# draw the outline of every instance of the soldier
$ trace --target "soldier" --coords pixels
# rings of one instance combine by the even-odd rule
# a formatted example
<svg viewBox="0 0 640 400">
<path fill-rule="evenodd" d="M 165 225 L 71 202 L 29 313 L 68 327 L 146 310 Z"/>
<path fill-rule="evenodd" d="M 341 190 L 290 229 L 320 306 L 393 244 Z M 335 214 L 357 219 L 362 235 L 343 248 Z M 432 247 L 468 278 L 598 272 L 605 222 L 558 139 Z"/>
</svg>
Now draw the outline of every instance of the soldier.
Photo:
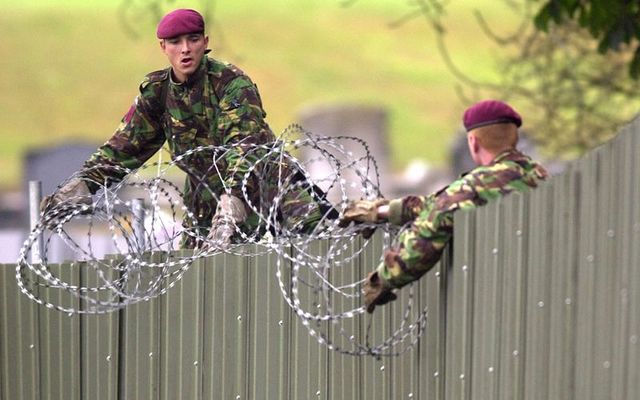
<svg viewBox="0 0 640 400">
<path fill-rule="evenodd" d="M 372 313 L 377 305 L 382 305 L 396 299 L 395 290 L 421 277 L 439 260 L 443 250 L 453 234 L 453 214 L 458 210 L 472 209 L 513 191 L 523 191 L 531 187 L 535 187 L 548 176 L 547 171 L 539 164 L 517 150 L 518 128 L 522 122 L 520 115 L 505 103 L 493 100 L 484 100 L 465 110 L 463 121 L 467 134 L 469 151 L 477 167 L 443 189 L 428 196 L 411 196 L 390 201 L 380 199 L 373 201 L 364 200 L 352 202 L 346 210 L 340 223 L 343 227 L 351 222 L 373 224 L 386 221 L 398 225 L 410 224 L 407 230 L 400 235 L 398 248 L 386 249 L 382 263 L 376 270 L 368 274 L 363 288 L 364 300 L 367 312 Z M 363 229 L 363 235 L 371 235 L 371 228 Z"/>
<path fill-rule="evenodd" d="M 43 202 L 44 209 L 50 209 L 65 202 L 91 204 L 91 197 L 100 187 L 110 185 L 123 179 L 127 172 L 140 167 L 167 142 L 172 157 L 180 168 L 187 172 L 184 194 L 185 204 L 195 217 L 195 221 L 185 217 L 186 236 L 183 235 L 183 247 L 190 248 L 200 246 L 198 238 L 207 236 L 207 243 L 214 241 L 223 245 L 228 244 L 237 224 L 249 233 L 255 229 L 258 219 L 243 201 L 242 181 L 251 164 L 259 159 L 261 154 L 253 145 L 274 141 L 275 137 L 265 120 L 265 114 L 257 88 L 247 75 L 233 65 L 221 62 L 207 56 L 208 39 L 203 18 L 196 10 L 179 9 L 165 15 L 156 28 L 161 49 L 170 62 L 169 68 L 148 74 L 141 83 L 138 95 L 113 136 L 86 161 L 81 176 L 74 178 Z M 321 211 L 308 190 L 286 195 L 281 212 L 287 219 L 287 225 L 307 229 L 317 223 L 321 216 Z M 259 185 L 264 184 L 255 175 L 244 184 L 253 204 L 260 201 Z M 188 152 L 197 146 L 227 146 L 228 150 L 223 155 L 210 152 Z M 263 187 L 272 199 L 274 188 L 267 190 Z M 289 164 L 285 169 L 292 170 Z"/>
</svg>

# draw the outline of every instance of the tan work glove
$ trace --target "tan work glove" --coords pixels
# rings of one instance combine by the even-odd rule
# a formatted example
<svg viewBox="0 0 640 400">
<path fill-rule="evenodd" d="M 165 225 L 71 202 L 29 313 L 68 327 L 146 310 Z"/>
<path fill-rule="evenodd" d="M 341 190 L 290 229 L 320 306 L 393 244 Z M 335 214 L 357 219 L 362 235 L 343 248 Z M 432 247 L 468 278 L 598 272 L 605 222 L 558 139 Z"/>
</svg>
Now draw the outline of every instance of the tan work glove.
<svg viewBox="0 0 640 400">
<path fill-rule="evenodd" d="M 367 223 L 373 224 L 381 222 L 378 213 L 378 207 L 389 204 L 389 200 L 383 199 L 377 199 L 375 200 L 364 200 L 352 201 L 345 210 L 343 216 L 340 220 L 338 225 L 343 228 L 347 226 L 352 222 L 356 224 Z M 375 228 L 366 228 L 361 231 L 362 236 L 367 239 L 371 237 L 375 231 Z"/>
<path fill-rule="evenodd" d="M 81 178 L 73 178 L 51 195 L 44 197 L 40 204 L 40 209 L 43 214 L 44 220 L 44 224 L 47 228 L 51 229 L 57 225 L 59 221 L 73 211 L 77 206 L 86 205 L 92 205 L 92 195 L 86 183 Z M 47 214 L 54 213 L 51 215 Z"/>
<path fill-rule="evenodd" d="M 240 199 L 232 195 L 222 194 L 218 203 L 216 213 L 212 220 L 212 225 L 203 248 L 205 250 L 209 250 L 217 248 L 224 249 L 228 247 L 231 243 L 231 239 L 235 231 L 235 227 L 245 221 L 247 217 L 247 213 L 244 202 Z"/>
<path fill-rule="evenodd" d="M 369 273 L 363 286 L 363 293 L 365 306 L 368 313 L 373 313 L 376 306 L 383 305 L 397 299 L 397 295 L 393 293 L 393 289 L 380 277 L 377 271 Z"/>
</svg>

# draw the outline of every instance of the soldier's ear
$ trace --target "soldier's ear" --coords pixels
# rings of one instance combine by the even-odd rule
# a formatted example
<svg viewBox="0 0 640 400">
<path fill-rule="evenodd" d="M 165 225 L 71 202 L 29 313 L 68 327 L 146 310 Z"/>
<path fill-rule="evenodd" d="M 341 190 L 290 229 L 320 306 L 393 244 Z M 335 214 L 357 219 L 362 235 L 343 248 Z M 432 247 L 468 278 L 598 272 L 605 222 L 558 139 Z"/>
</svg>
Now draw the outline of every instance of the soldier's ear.
<svg viewBox="0 0 640 400">
<path fill-rule="evenodd" d="M 478 138 L 473 132 L 469 132 L 467 135 L 468 143 L 468 147 L 471 158 L 473 159 L 476 164 L 479 164 L 479 160 L 478 155 L 480 151 L 480 144 Z"/>
<path fill-rule="evenodd" d="M 467 132 L 467 139 L 469 151 L 472 152 L 477 144 L 477 139 L 473 133 L 469 132 L 468 134 Z"/>
<path fill-rule="evenodd" d="M 159 44 L 163 52 L 165 51 L 165 41 L 164 39 L 160 39 L 159 42 Z"/>
</svg>

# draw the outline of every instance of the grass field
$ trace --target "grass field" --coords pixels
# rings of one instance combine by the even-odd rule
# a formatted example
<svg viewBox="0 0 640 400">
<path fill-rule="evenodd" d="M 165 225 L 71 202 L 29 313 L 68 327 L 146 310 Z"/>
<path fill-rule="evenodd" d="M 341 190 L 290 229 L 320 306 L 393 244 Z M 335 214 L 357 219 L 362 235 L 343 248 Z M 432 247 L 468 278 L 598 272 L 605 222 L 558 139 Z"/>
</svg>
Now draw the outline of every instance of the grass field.
<svg viewBox="0 0 640 400">
<path fill-rule="evenodd" d="M 294 121 L 301 108 L 311 104 L 363 102 L 384 105 L 389 109 L 391 149 L 394 169 L 400 169 L 413 158 L 422 158 L 433 164 L 444 164 L 452 134 L 459 125 L 460 114 L 465 106 L 455 92 L 455 80 L 437 53 L 433 32 L 424 18 L 413 19 L 392 30 L 388 25 L 414 10 L 410 3 L 398 0 L 362 0 L 347 8 L 337 1 L 301 0 L 219 0 L 212 3 L 214 19 L 209 31 L 215 56 L 240 65 L 259 85 L 272 128 L 278 132 Z M 147 72 L 165 67 L 166 62 L 155 39 L 155 15 L 144 11 L 143 1 L 134 2 L 137 40 L 126 34 L 120 21 L 119 1 L 48 0 L 5 1 L 0 19 L 0 45 L 3 78 L 0 82 L 0 172 L 0 189 L 16 188 L 20 183 L 23 153 L 30 148 L 47 146 L 67 140 L 80 140 L 98 145 L 109 137 L 136 95 L 139 82 Z M 494 76 L 493 50 L 488 40 L 483 40 L 471 13 L 478 7 L 505 27 L 510 24 L 506 13 L 492 0 L 467 0 L 452 3 L 447 15 L 448 45 L 456 61 L 469 74 L 485 78 Z M 190 1 L 163 2 L 163 11 L 176 7 L 201 7 L 202 2 Z"/>
</svg>

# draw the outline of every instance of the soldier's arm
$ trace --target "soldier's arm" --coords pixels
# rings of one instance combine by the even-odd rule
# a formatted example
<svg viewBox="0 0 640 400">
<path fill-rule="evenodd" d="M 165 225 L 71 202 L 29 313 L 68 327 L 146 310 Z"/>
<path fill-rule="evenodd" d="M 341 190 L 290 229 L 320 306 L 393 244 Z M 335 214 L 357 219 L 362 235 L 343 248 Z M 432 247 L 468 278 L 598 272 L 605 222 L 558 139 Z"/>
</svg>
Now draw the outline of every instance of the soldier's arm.
<svg viewBox="0 0 640 400">
<path fill-rule="evenodd" d="M 96 151 L 85 163 L 85 177 L 89 179 L 89 185 L 92 192 L 96 191 L 100 185 L 110 185 L 123 179 L 127 173 L 140 167 L 155 153 L 162 147 L 165 139 L 161 123 L 161 114 L 158 110 L 157 93 L 146 79 L 140 87 L 140 93 L 127 113 L 122 119 L 119 126 L 113 136 Z"/>
<path fill-rule="evenodd" d="M 390 223 L 400 226 L 414 220 L 425 210 L 431 207 L 436 195 L 432 194 L 428 196 L 408 196 L 390 201 L 387 210 L 386 217 Z"/>
<path fill-rule="evenodd" d="M 251 150 L 251 145 L 268 142 L 274 140 L 274 136 L 265 120 L 266 113 L 263 109 L 257 88 L 247 76 L 240 76 L 233 80 L 225 87 L 224 94 L 220 100 L 221 115 L 218 121 L 218 129 L 224 144 L 231 147 L 225 158 L 227 163 L 227 171 L 229 175 L 225 177 L 225 185 L 230 188 L 233 195 L 242 198 L 241 187 L 244 175 L 259 157 L 259 152 Z M 254 186 L 256 182 L 249 180 L 247 189 L 251 192 L 255 190 Z"/>
<path fill-rule="evenodd" d="M 418 279 L 432 268 L 439 260 L 443 250 L 453 235 L 453 214 L 460 209 L 467 209 L 475 207 L 479 200 L 475 188 L 468 178 L 456 181 L 440 192 L 426 199 L 426 207 L 420 211 L 414 222 L 400 235 L 398 247 L 389 249 L 385 252 L 384 259 L 377 270 L 380 277 L 390 286 L 394 288 L 399 288 Z"/>
</svg>

